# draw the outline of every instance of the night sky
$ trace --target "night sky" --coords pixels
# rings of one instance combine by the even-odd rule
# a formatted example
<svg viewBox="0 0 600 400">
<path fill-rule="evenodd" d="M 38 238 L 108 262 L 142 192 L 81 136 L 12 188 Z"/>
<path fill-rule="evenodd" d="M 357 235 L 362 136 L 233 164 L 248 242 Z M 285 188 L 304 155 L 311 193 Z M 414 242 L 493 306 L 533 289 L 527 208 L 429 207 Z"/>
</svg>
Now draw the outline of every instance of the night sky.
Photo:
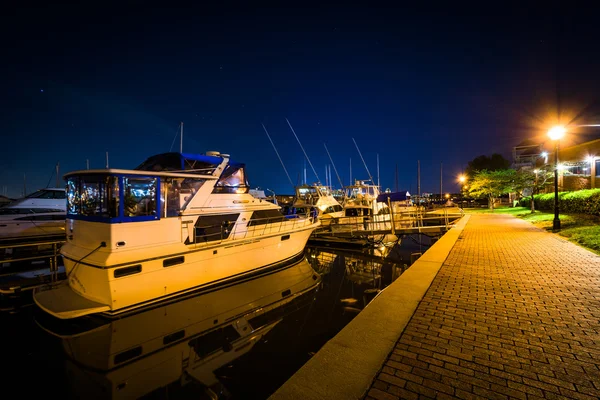
<svg viewBox="0 0 600 400">
<path fill-rule="evenodd" d="M 510 159 L 513 147 L 526 138 L 544 141 L 547 128 L 556 123 L 598 124 L 597 98 L 600 93 L 600 32 L 594 10 L 553 8 L 551 1 L 542 8 L 520 5 L 518 9 L 487 8 L 462 10 L 436 8 L 410 9 L 398 4 L 389 6 L 334 4 L 301 7 L 299 2 L 279 2 L 277 7 L 251 1 L 247 7 L 231 2 L 175 8 L 158 7 L 156 3 L 138 1 L 34 6 L 5 5 L 2 11 L 3 69 L 0 165 L 0 194 L 16 197 L 39 188 L 56 185 L 55 166 L 60 163 L 60 175 L 73 170 L 105 167 L 108 151 L 110 168 L 134 168 L 150 155 L 179 150 L 179 122 L 184 121 L 183 152 L 202 153 L 216 149 L 247 165 L 251 187 L 269 188 L 282 195 L 294 190 L 261 124 L 265 125 L 294 184 L 301 182 L 306 158 L 285 120 L 289 120 L 323 184 L 330 164 L 324 144 L 334 160 L 331 169 L 334 187 L 339 187 L 334 166 L 346 186 L 350 183 L 350 164 L 354 180 L 369 177 L 352 139 L 354 138 L 375 181 L 379 178 L 382 188 L 396 189 L 396 168 L 399 188 L 417 192 L 417 165 L 420 161 L 421 192 L 439 192 L 442 170 L 444 192 L 457 192 L 456 178 L 474 157 L 499 153 Z M 310 163 L 306 162 L 308 182 L 316 181 Z"/>
</svg>

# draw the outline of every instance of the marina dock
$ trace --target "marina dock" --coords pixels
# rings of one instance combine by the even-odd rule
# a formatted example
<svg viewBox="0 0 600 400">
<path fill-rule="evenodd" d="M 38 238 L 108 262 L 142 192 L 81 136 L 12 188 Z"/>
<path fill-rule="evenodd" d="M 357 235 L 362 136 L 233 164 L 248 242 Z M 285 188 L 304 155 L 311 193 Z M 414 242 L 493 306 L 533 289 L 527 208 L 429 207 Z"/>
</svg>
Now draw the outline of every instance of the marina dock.
<svg viewBox="0 0 600 400">
<path fill-rule="evenodd" d="M 474 215 L 465 216 L 404 273 L 382 292 L 336 336 L 328 342 L 270 398 L 275 399 L 406 399 L 429 398 L 487 398 L 502 399 L 563 398 L 596 399 L 600 397 L 600 324 L 597 310 L 600 276 L 600 256 L 514 217 L 505 215 Z"/>
</svg>

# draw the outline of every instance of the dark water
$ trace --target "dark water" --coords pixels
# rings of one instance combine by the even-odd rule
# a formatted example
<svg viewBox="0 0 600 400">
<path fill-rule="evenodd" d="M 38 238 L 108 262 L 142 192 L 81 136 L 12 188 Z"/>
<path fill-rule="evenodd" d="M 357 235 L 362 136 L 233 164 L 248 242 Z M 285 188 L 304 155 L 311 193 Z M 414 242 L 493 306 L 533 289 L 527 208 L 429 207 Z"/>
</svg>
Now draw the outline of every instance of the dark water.
<svg viewBox="0 0 600 400">
<path fill-rule="evenodd" d="M 377 292 L 386 286 L 432 244 L 428 237 L 415 235 L 403 238 L 400 244 L 383 249 L 387 258 L 383 262 L 378 251 L 365 250 L 359 251 L 306 247 L 307 259 L 321 276 L 321 282 L 316 288 L 290 302 L 266 307 L 259 313 L 230 312 L 229 308 L 237 308 L 236 299 L 260 298 L 261 287 L 270 285 L 273 281 L 246 283 L 242 286 L 223 289 L 200 298 L 193 298 L 111 322 L 92 318 L 87 321 L 67 324 L 50 318 L 35 307 L 28 298 L 2 300 L 3 310 L 0 314 L 2 353 L 4 362 L 3 391 L 25 397 L 57 395 L 63 398 L 196 398 L 265 399 L 275 391 L 364 308 Z M 213 304 L 231 304 L 215 311 Z"/>
</svg>

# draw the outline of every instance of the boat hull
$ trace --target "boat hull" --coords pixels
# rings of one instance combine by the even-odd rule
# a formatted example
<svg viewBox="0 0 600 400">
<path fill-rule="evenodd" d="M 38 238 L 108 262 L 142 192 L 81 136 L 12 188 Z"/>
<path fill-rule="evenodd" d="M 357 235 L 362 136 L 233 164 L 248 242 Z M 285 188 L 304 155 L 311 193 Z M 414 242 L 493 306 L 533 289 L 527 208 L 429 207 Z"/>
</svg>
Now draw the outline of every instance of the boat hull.
<svg viewBox="0 0 600 400">
<path fill-rule="evenodd" d="M 263 274 L 292 265 L 304 257 L 303 251 L 313 228 L 288 233 L 225 243 L 203 249 L 194 249 L 183 253 L 143 260 L 127 265 L 115 265 L 111 266 L 91 265 L 63 256 L 68 276 L 68 289 L 75 295 L 82 298 L 81 302 L 69 301 L 71 307 L 58 306 L 44 291 L 39 290 L 34 293 L 34 301 L 45 311 L 61 319 L 68 319 L 100 312 L 114 315 L 128 312 L 157 303 L 245 280 L 252 279 Z M 62 254 L 69 253 L 68 242 Z"/>
</svg>

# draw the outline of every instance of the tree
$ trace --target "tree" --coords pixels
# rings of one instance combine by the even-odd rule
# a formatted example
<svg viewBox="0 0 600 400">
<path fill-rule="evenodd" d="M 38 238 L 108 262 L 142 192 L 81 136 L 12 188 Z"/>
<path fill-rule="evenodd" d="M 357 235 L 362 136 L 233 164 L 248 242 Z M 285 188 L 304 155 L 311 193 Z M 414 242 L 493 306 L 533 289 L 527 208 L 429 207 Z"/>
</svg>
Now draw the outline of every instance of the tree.
<svg viewBox="0 0 600 400">
<path fill-rule="evenodd" d="M 530 203 L 531 213 L 535 213 L 534 195 L 540 191 L 540 189 L 544 188 L 549 180 L 553 177 L 553 173 L 551 169 L 542 168 L 534 171 L 528 170 L 519 171 L 519 174 L 522 175 L 520 179 L 520 186 L 516 186 L 516 188 L 521 190 L 517 192 L 521 195 L 525 189 L 531 189 L 531 196 Z"/>
<path fill-rule="evenodd" d="M 475 198 L 488 198 L 488 206 L 492 211 L 494 208 L 494 202 L 500 195 L 508 193 L 514 189 L 517 171 L 510 169 L 503 169 L 492 171 L 485 169 L 473 174 L 467 190 L 469 195 Z"/>
<path fill-rule="evenodd" d="M 506 159 L 501 155 L 497 153 L 493 153 L 491 157 L 481 155 L 470 161 L 469 162 L 465 170 L 466 175 L 470 177 L 475 175 L 478 172 L 485 170 L 489 171 L 504 170 L 508 169 L 510 165 L 510 161 Z"/>
</svg>

